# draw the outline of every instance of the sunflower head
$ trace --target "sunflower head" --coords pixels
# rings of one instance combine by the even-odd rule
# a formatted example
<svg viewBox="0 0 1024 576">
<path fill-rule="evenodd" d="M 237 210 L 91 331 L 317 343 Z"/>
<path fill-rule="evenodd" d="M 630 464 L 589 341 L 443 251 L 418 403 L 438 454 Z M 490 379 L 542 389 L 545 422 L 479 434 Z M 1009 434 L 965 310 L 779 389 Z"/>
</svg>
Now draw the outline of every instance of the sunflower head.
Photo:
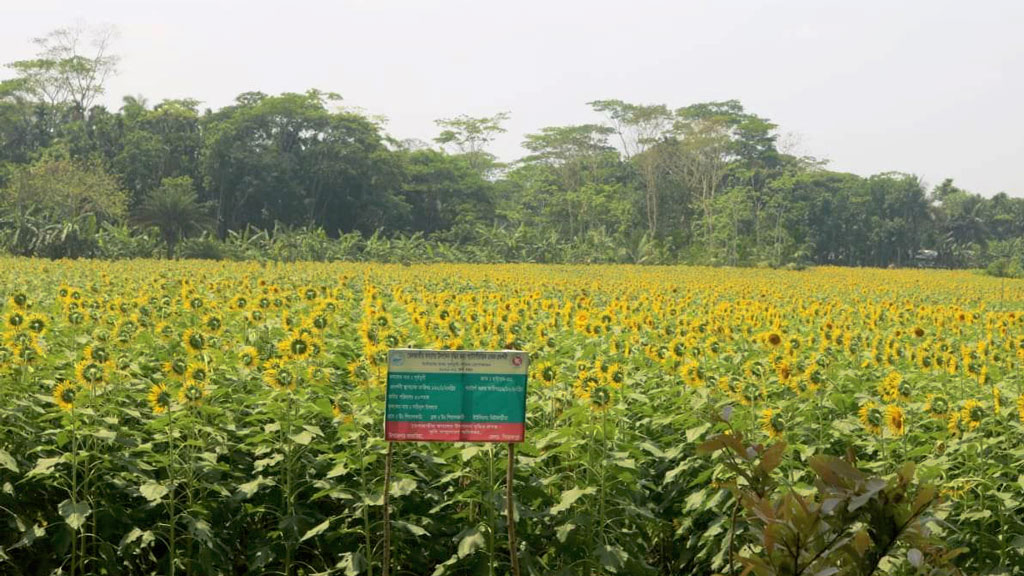
<svg viewBox="0 0 1024 576">
<path fill-rule="evenodd" d="M 925 409 L 932 418 L 945 419 L 949 411 L 949 404 L 948 400 L 945 396 L 937 394 L 928 394 L 926 397 Z"/>
<path fill-rule="evenodd" d="M 278 344 L 278 348 L 282 355 L 293 360 L 303 360 L 311 356 L 317 348 L 313 338 L 308 333 L 304 333 L 300 331 L 295 331 L 287 338 Z"/>
<path fill-rule="evenodd" d="M 158 414 L 166 412 L 172 406 L 172 396 L 166 385 L 162 383 L 158 383 L 151 387 L 148 396 L 148 400 L 154 412 Z"/>
<path fill-rule="evenodd" d="M 259 360 L 259 352 L 255 347 L 249 346 L 245 346 L 239 353 L 239 358 L 243 366 L 251 368 L 256 365 Z"/>
<path fill-rule="evenodd" d="M 885 415 L 882 409 L 873 401 L 868 401 L 859 408 L 859 418 L 862 425 L 868 432 L 874 435 L 881 435 L 882 431 L 882 427 L 885 422 Z"/>
<path fill-rule="evenodd" d="M 890 432 L 895 436 L 902 436 L 905 432 L 905 416 L 902 409 L 899 405 L 894 404 L 886 406 L 885 419 L 886 425 Z"/>
<path fill-rule="evenodd" d="M 786 428 L 785 422 L 782 418 L 780 414 L 771 409 L 766 409 L 761 412 L 760 421 L 762 430 L 771 438 L 776 438 L 782 435 Z"/>
<path fill-rule="evenodd" d="M 189 328 L 183 333 L 182 342 L 188 352 L 192 354 L 198 354 L 203 352 L 207 344 L 207 340 L 203 333 L 197 330 Z"/>
<path fill-rule="evenodd" d="M 75 365 L 75 373 L 77 381 L 80 385 L 91 387 L 95 387 L 104 383 L 106 379 L 109 368 L 109 364 L 105 362 L 99 362 L 90 359 L 86 359 L 79 362 Z"/>
<path fill-rule="evenodd" d="M 206 395 L 206 390 L 205 383 L 197 381 L 188 381 L 179 389 L 178 399 L 180 403 L 186 406 L 193 407 L 201 405 Z"/>
<path fill-rule="evenodd" d="M 73 383 L 65 380 L 59 382 L 54 391 L 54 399 L 61 410 L 69 411 L 73 409 L 77 393 L 77 388 Z"/>
<path fill-rule="evenodd" d="M 209 373 L 206 364 L 194 362 L 187 365 L 185 376 L 186 381 L 192 382 L 205 383 L 209 378 Z"/>
</svg>

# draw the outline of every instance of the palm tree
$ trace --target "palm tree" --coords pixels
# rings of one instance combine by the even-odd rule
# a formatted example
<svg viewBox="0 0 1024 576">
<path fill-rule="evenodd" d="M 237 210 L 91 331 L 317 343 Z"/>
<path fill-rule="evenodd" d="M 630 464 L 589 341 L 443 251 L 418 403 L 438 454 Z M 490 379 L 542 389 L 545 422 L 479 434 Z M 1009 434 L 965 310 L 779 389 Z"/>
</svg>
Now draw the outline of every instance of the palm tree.
<svg viewBox="0 0 1024 576">
<path fill-rule="evenodd" d="M 158 229 L 166 247 L 168 260 L 174 258 L 175 248 L 178 242 L 193 234 L 208 230 L 213 223 L 208 204 L 200 203 L 191 178 L 185 176 L 176 178 L 166 178 L 162 180 L 160 187 L 148 194 L 143 200 L 134 213 L 134 220 L 137 225 L 144 228 L 154 227 Z"/>
</svg>

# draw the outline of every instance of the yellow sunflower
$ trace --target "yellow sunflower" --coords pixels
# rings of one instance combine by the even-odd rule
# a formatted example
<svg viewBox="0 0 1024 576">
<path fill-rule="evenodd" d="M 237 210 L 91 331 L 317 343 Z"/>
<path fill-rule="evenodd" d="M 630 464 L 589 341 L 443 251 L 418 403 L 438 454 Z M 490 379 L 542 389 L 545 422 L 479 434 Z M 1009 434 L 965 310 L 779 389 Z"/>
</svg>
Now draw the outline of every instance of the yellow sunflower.
<svg viewBox="0 0 1024 576">
<path fill-rule="evenodd" d="M 981 403 L 974 399 L 970 399 L 965 402 L 960 414 L 961 419 L 964 426 L 968 431 L 972 431 L 979 427 L 985 415 L 985 410 Z"/>
<path fill-rule="evenodd" d="M 949 402 L 943 395 L 929 394 L 926 397 L 925 411 L 933 418 L 940 419 L 945 419 L 949 411 Z"/>
<path fill-rule="evenodd" d="M 172 406 L 172 396 L 165 384 L 159 383 L 151 386 L 148 396 L 148 400 L 154 412 L 158 414 L 166 412 Z"/>
<path fill-rule="evenodd" d="M 886 406 L 885 417 L 886 425 L 890 432 L 895 436 L 902 436 L 905 432 L 905 416 L 902 409 L 899 405 L 894 404 Z"/>
<path fill-rule="evenodd" d="M 785 423 L 780 414 L 777 413 L 771 409 L 764 409 L 761 413 L 760 422 L 762 430 L 771 438 L 776 438 L 781 436 L 785 430 Z"/>
<path fill-rule="evenodd" d="M 185 330 L 182 337 L 182 342 L 186 349 L 191 354 L 198 354 L 203 352 L 206 347 L 207 343 L 205 335 L 201 332 L 190 328 Z"/>
<path fill-rule="evenodd" d="M 287 338 L 278 344 L 278 348 L 281 354 L 286 357 L 295 360 L 303 360 L 310 357 L 313 353 L 315 348 L 315 343 L 313 338 L 308 334 L 296 331 L 293 331 Z"/>
<path fill-rule="evenodd" d="M 73 409 L 77 393 L 77 388 L 71 381 L 63 380 L 59 382 L 54 391 L 54 398 L 59 408 L 68 412 Z"/>
<path fill-rule="evenodd" d="M 859 418 L 862 425 L 868 432 L 874 435 L 881 435 L 882 431 L 882 426 L 885 422 L 885 415 L 882 409 L 874 401 L 868 401 L 859 408 Z"/>
<path fill-rule="evenodd" d="M 187 381 L 180 389 L 178 395 L 179 403 L 191 407 L 198 406 L 202 404 L 206 394 L 206 387 L 205 383 L 197 381 Z"/>
<path fill-rule="evenodd" d="M 244 346 L 239 353 L 239 358 L 243 366 L 251 368 L 257 364 L 259 360 L 259 352 L 255 347 L 249 346 Z"/>
<path fill-rule="evenodd" d="M 76 363 L 75 368 L 76 381 L 80 385 L 92 388 L 103 385 L 106 382 L 110 368 L 109 362 L 97 362 L 94 360 L 87 359 Z"/>
</svg>

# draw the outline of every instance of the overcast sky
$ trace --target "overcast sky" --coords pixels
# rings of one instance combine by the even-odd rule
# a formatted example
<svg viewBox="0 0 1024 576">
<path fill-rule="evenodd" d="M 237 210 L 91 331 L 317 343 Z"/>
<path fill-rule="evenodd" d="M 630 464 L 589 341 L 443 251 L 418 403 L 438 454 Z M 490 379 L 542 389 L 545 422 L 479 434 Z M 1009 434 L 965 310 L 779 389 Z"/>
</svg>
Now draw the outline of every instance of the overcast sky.
<svg viewBox="0 0 1024 576">
<path fill-rule="evenodd" d="M 493 151 L 507 161 L 518 157 L 522 135 L 546 126 L 597 121 L 585 102 L 607 98 L 677 107 L 701 101 L 735 99 L 797 137 L 801 153 L 829 159 L 831 168 L 865 175 L 892 170 L 916 173 L 933 185 L 950 176 L 962 187 L 988 195 L 1002 191 L 1024 197 L 1024 1 L 852 0 L 725 1 L 487 0 L 330 1 L 280 0 L 0 0 L 0 62 L 29 58 L 35 50 L 29 39 L 70 23 L 112 24 L 120 31 L 114 48 L 123 58 L 118 76 L 110 81 L 105 103 L 117 108 L 123 95 L 144 95 L 152 104 L 166 98 L 194 97 L 213 109 L 230 103 L 239 92 L 258 90 L 269 93 L 317 88 L 341 93 L 347 105 L 389 118 L 388 131 L 396 137 L 429 140 L 438 133 L 433 119 L 460 114 L 487 115 L 508 109 L 513 116 Z"/>
</svg>

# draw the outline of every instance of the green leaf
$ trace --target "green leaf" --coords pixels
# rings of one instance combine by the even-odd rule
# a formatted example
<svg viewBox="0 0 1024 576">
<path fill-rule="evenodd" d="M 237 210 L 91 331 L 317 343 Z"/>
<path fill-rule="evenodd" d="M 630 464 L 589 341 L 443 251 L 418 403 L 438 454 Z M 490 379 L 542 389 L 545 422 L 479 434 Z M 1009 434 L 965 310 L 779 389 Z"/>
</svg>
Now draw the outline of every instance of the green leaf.
<svg viewBox="0 0 1024 576">
<path fill-rule="evenodd" d="M 118 546 L 119 550 L 123 552 L 126 546 L 138 540 L 139 542 L 139 548 L 145 548 L 155 541 L 155 535 L 150 531 L 144 531 L 138 528 L 134 528 L 122 538 Z"/>
<path fill-rule="evenodd" d="M 399 527 L 403 528 L 408 531 L 412 534 L 416 536 L 429 536 L 428 531 L 421 527 L 407 522 L 401 521 L 394 521 L 394 524 Z"/>
<path fill-rule="evenodd" d="M 28 476 L 47 475 L 51 473 L 54 467 L 61 459 L 61 457 L 55 457 L 53 458 L 42 458 L 37 461 L 35 466 L 28 474 Z"/>
<path fill-rule="evenodd" d="M 45 528 L 38 524 L 34 524 L 32 527 L 24 532 L 21 539 L 9 548 L 9 550 L 14 550 L 19 548 L 31 546 L 37 538 L 42 538 L 45 534 Z"/>
<path fill-rule="evenodd" d="M 16 460 L 6 451 L 0 448 L 0 467 L 7 468 L 13 472 L 18 473 L 19 471 Z"/>
<path fill-rule="evenodd" d="M 417 482 L 415 480 L 407 478 L 403 478 L 392 483 L 390 495 L 394 497 L 401 497 L 409 494 L 413 492 L 417 486 Z"/>
<path fill-rule="evenodd" d="M 84 524 L 87 517 L 91 514 L 91 510 L 89 506 L 86 502 L 80 502 L 74 503 L 69 500 L 65 500 L 59 505 L 58 510 L 59 514 L 63 517 L 66 523 L 72 530 L 77 532 Z"/>
<path fill-rule="evenodd" d="M 610 572 L 615 573 L 622 569 L 629 557 L 624 550 L 617 546 L 600 545 L 594 550 L 602 566 Z"/>
<path fill-rule="evenodd" d="M 277 453 L 267 458 L 254 461 L 254 472 L 259 473 L 266 469 L 275 465 L 282 461 L 284 457 L 281 453 Z"/>
<path fill-rule="evenodd" d="M 313 435 L 308 431 L 304 431 L 294 435 L 289 436 L 290 439 L 297 444 L 302 445 L 309 445 L 313 438 Z"/>
<path fill-rule="evenodd" d="M 345 576 L 356 576 L 365 571 L 366 565 L 365 557 L 361 553 L 355 552 L 346 552 L 341 555 L 341 560 L 335 566 L 335 568 L 344 570 Z"/>
<path fill-rule="evenodd" d="M 169 493 L 168 488 L 161 484 L 156 482 L 148 482 L 139 487 L 140 494 L 150 502 L 155 504 L 162 500 L 163 497 Z"/>
<path fill-rule="evenodd" d="M 329 528 L 331 519 L 328 519 L 320 524 L 312 528 L 305 533 L 300 540 L 301 543 L 311 538 L 313 538 L 323 533 Z"/>
<path fill-rule="evenodd" d="M 116 433 L 108 429 L 100 428 L 92 432 L 93 436 L 102 440 L 113 441 L 116 437 Z"/>
<path fill-rule="evenodd" d="M 711 423 L 704 423 L 704 424 L 691 428 L 686 431 L 686 437 L 688 443 L 692 443 L 702 436 L 705 432 L 711 428 Z"/>
<path fill-rule="evenodd" d="M 556 530 L 556 536 L 559 542 L 564 543 L 573 529 L 577 527 L 576 524 L 570 522 L 559 526 Z"/>
<path fill-rule="evenodd" d="M 345 463 L 340 463 L 335 466 L 327 473 L 326 478 L 333 478 L 344 475 L 348 472 L 348 468 Z"/>
<path fill-rule="evenodd" d="M 551 514 L 558 514 L 570 508 L 582 496 L 596 493 L 596 488 L 592 487 L 588 487 L 582 489 L 576 488 L 563 492 L 560 499 L 559 503 L 551 508 Z"/>
<path fill-rule="evenodd" d="M 236 495 L 244 499 L 246 499 L 252 496 L 263 486 L 273 485 L 274 482 L 259 475 L 257 478 L 249 482 L 239 485 Z"/>
<path fill-rule="evenodd" d="M 638 445 L 640 448 L 648 452 L 653 456 L 657 458 L 666 458 L 666 453 L 662 450 L 649 442 L 644 442 Z"/>
<path fill-rule="evenodd" d="M 460 541 L 457 548 L 457 553 L 459 558 L 464 558 L 483 548 L 486 542 L 483 534 L 476 527 L 467 533 Z"/>
</svg>

